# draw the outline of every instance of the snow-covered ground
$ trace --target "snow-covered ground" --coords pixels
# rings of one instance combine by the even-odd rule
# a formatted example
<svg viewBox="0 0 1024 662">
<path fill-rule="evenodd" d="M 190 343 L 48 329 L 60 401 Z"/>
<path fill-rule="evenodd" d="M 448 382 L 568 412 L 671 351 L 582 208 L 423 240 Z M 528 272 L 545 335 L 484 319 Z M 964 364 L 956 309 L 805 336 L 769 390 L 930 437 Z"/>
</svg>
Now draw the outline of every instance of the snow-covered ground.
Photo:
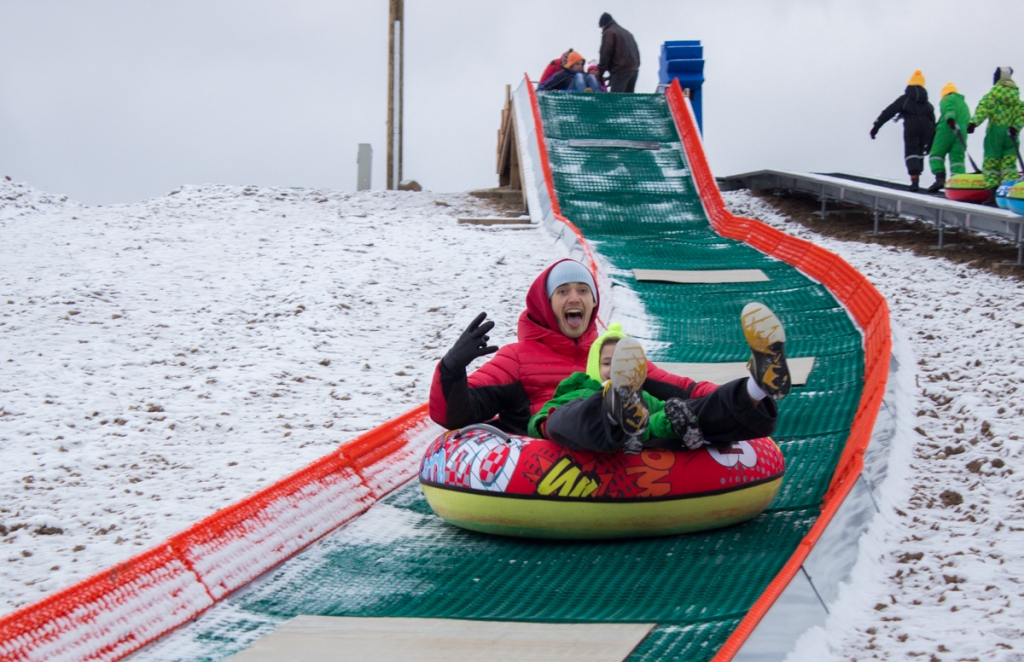
<svg viewBox="0 0 1024 662">
<path fill-rule="evenodd" d="M 88 207 L 0 179 L 0 587 L 0 615 L 149 548 L 178 531 L 319 458 L 342 443 L 426 401 L 434 363 L 476 314 L 484 309 L 498 323 L 491 337 L 500 345 L 513 339 L 527 288 L 541 270 L 565 251 L 539 229 L 501 229 L 457 224 L 457 216 L 493 215 L 485 203 L 465 195 L 393 192 L 340 193 L 327 191 L 216 186 L 188 187 L 170 195 L 130 205 Z"/>
<path fill-rule="evenodd" d="M 459 194 L 361 193 L 213 186 L 194 187 L 134 205 L 89 207 L 0 180 L 0 551 L 0 613 L 6 613 L 151 546 L 202 518 L 324 455 L 336 445 L 424 401 L 434 363 L 476 313 L 486 309 L 498 323 L 492 337 L 499 344 L 512 340 L 527 286 L 542 268 L 565 253 L 544 231 L 457 226 L 455 216 L 488 214 L 479 201 Z M 1024 293 L 1020 282 L 879 245 L 842 242 L 818 236 L 780 217 L 760 201 L 740 191 L 725 196 L 736 213 L 753 216 L 839 253 L 871 279 L 890 302 L 892 320 L 916 356 L 907 410 L 918 415 L 898 421 L 889 470 L 879 490 L 881 512 L 862 539 L 852 581 L 840 590 L 825 626 L 806 633 L 789 659 L 1023 660 L 1024 474 L 1015 474 L 1021 453 Z"/>
<path fill-rule="evenodd" d="M 899 407 L 910 414 L 898 420 L 886 481 L 879 487 L 881 511 L 863 537 L 850 583 L 841 588 L 824 628 L 814 628 L 803 636 L 788 660 L 1024 660 L 1024 473 L 1021 469 L 1024 404 L 1019 391 L 1024 384 L 1024 286 L 1017 280 L 880 245 L 839 241 L 818 235 L 782 218 L 766 204 L 744 192 L 724 194 L 733 212 L 758 219 L 838 253 L 873 282 L 888 301 L 893 327 L 908 341 L 916 366 L 908 389 L 914 400 Z"/>
</svg>

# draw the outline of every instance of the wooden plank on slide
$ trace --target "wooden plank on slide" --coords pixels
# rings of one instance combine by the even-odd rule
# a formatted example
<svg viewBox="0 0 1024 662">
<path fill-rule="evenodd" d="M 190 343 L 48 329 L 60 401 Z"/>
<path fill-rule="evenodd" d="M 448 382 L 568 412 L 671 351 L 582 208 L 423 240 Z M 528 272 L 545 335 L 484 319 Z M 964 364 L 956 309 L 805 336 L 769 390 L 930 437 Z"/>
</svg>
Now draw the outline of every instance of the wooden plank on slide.
<svg viewBox="0 0 1024 662">
<path fill-rule="evenodd" d="M 712 283 L 733 283 L 769 281 L 768 276 L 760 269 L 705 270 L 661 270 L 633 269 L 634 275 L 637 281 L 651 281 L 689 284 Z"/>
<path fill-rule="evenodd" d="M 281 625 L 277 630 L 253 643 L 249 648 L 229 658 L 230 662 L 325 662 L 343 659 L 347 662 L 406 662 L 413 660 L 428 662 L 458 660 L 465 662 L 553 662 L 583 660 L 590 662 L 622 662 L 649 632 L 655 624 L 619 623 L 591 623 L 569 624 L 480 621 L 446 619 L 298 616 Z"/>
<path fill-rule="evenodd" d="M 745 362 L 707 363 L 671 363 L 657 362 L 657 366 L 673 374 L 688 377 L 696 381 L 708 381 L 717 384 L 721 384 L 750 375 Z M 815 361 L 814 357 L 787 358 L 792 385 L 802 385 L 806 384 Z"/>
<path fill-rule="evenodd" d="M 568 139 L 568 146 L 574 148 L 608 148 L 627 149 L 650 150 L 659 150 L 661 146 L 659 142 L 653 141 L 610 139 Z"/>
</svg>

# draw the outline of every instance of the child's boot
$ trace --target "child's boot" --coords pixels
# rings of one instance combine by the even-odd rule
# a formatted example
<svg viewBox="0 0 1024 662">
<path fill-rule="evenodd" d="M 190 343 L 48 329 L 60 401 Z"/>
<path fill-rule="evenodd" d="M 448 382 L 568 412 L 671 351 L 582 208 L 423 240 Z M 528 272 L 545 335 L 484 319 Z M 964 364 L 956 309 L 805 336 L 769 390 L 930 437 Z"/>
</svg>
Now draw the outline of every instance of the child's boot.
<svg viewBox="0 0 1024 662">
<path fill-rule="evenodd" d="M 647 362 L 641 344 L 633 338 L 623 338 L 618 343 L 612 358 L 610 380 L 604 385 L 604 407 L 612 421 L 619 425 L 628 437 L 623 450 L 629 454 L 639 453 L 642 448 L 642 437 L 649 423 L 649 412 L 641 390 L 647 374 Z"/>
</svg>

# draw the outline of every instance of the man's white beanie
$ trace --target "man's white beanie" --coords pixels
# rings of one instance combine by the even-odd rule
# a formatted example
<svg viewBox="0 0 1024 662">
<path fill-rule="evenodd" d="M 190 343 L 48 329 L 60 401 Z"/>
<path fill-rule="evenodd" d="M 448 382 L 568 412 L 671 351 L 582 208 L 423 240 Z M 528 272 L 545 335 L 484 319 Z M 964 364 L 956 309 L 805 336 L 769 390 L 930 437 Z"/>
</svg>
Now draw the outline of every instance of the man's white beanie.
<svg viewBox="0 0 1024 662">
<path fill-rule="evenodd" d="M 555 265 L 548 274 L 546 282 L 546 289 L 549 300 L 557 287 L 566 283 L 581 282 L 589 285 L 596 301 L 596 289 L 595 282 L 591 273 L 583 264 L 573 260 L 565 260 Z"/>
</svg>

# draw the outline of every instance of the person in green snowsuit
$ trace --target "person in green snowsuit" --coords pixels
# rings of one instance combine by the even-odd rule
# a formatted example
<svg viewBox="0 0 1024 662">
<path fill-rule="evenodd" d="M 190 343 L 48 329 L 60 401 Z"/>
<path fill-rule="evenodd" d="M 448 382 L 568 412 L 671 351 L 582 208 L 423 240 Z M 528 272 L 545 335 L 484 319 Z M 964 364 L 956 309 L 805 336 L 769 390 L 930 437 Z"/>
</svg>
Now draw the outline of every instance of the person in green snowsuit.
<svg viewBox="0 0 1024 662">
<path fill-rule="evenodd" d="M 998 67 L 994 75 L 994 86 L 981 100 L 967 128 L 967 133 L 972 133 L 976 127 L 988 120 L 984 144 L 984 160 L 983 169 L 985 186 L 994 192 L 1000 182 L 1019 178 L 1016 166 L 1017 138 L 1021 127 L 1024 122 L 1024 105 L 1021 101 L 1019 88 L 1011 78 L 1013 71 L 1011 67 Z"/>
<path fill-rule="evenodd" d="M 966 132 L 971 116 L 968 105 L 953 83 L 949 82 L 942 90 L 940 96 L 940 117 L 937 124 L 936 131 L 929 157 L 930 168 L 935 177 L 935 181 L 926 191 L 930 193 L 935 193 L 944 187 L 946 179 L 945 162 L 948 154 L 951 174 L 965 174 Z M 959 130 L 960 137 L 956 137 Z"/>
<path fill-rule="evenodd" d="M 552 411 L 574 400 L 585 399 L 604 390 L 603 382 L 607 381 L 611 365 L 611 351 L 601 352 L 610 341 L 616 343 L 621 339 L 627 337 L 619 323 L 611 323 L 606 332 L 593 343 L 588 354 L 587 372 L 575 372 L 561 382 L 556 389 L 553 398 L 544 404 L 538 412 L 530 418 L 527 435 L 536 438 L 546 438 L 544 424 Z M 700 448 L 705 440 L 696 424 L 696 419 L 682 420 L 676 415 L 677 420 L 674 427 L 666 408 L 666 403 L 656 398 L 645 391 L 641 391 L 650 413 L 649 425 L 641 438 L 643 442 L 652 439 L 678 439 L 677 448 Z M 664 444 L 667 448 L 673 444 Z"/>
</svg>

